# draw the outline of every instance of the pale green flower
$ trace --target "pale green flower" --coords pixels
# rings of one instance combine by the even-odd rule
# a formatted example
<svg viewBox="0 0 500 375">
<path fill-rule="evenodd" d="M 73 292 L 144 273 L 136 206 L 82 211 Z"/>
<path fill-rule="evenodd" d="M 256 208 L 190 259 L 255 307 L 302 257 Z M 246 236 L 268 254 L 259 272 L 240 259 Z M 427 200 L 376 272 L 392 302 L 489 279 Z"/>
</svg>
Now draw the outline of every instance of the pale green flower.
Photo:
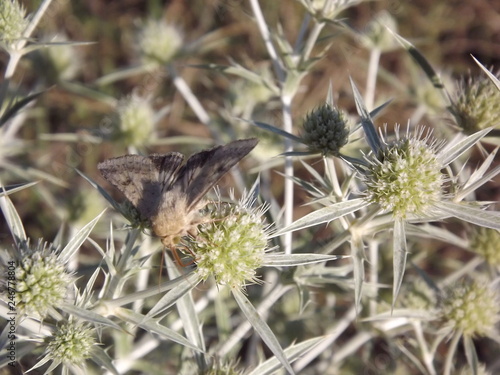
<svg viewBox="0 0 500 375">
<path fill-rule="evenodd" d="M 159 65 L 167 63 L 176 55 L 181 48 L 184 42 L 183 37 L 179 29 L 174 26 L 167 23 L 163 20 L 149 20 L 140 32 L 139 36 L 138 45 L 142 58 L 145 64 Z"/>
<path fill-rule="evenodd" d="M 431 216 L 435 210 L 435 205 L 443 196 L 443 188 L 445 177 L 441 172 L 442 165 L 439 161 L 435 142 L 429 142 L 430 135 L 429 131 L 422 139 L 424 128 L 418 128 L 413 137 L 407 133 L 405 137 L 400 137 L 398 130 L 396 134 L 396 141 L 388 144 L 381 149 L 378 155 L 367 158 L 369 165 L 364 177 L 367 188 L 366 198 L 369 202 L 378 204 L 386 212 L 391 212 L 394 217 L 405 219 L 410 215 L 415 216 Z"/>
<path fill-rule="evenodd" d="M 500 112 L 500 92 L 487 76 L 483 76 L 475 78 L 470 77 L 467 79 L 463 78 L 458 82 L 456 92 L 453 98 L 450 107 L 450 111 L 454 117 L 457 124 L 465 133 L 469 134 L 490 127 L 498 127 L 499 123 L 498 115 Z"/>
<path fill-rule="evenodd" d="M 61 263 L 56 252 L 48 246 L 39 242 L 38 246 L 33 249 L 29 249 L 22 254 L 16 266 L 15 274 L 16 280 L 16 303 L 17 307 L 21 313 L 29 315 L 35 315 L 43 319 L 51 309 L 58 308 L 65 299 L 68 287 L 74 279 L 72 275 L 66 271 L 65 265 Z"/>
<path fill-rule="evenodd" d="M 45 360 L 50 360 L 57 364 L 62 364 L 69 366 L 84 367 L 85 361 L 92 356 L 92 350 L 95 344 L 95 330 L 89 326 L 85 324 L 74 322 L 68 322 L 56 327 L 54 334 L 46 339 L 47 345 L 45 352 Z"/>
<path fill-rule="evenodd" d="M 479 227 L 474 227 L 469 239 L 469 248 L 473 251 L 484 257 L 486 261 L 491 265 L 496 266 L 500 266 L 500 232 L 494 229 Z"/>
<path fill-rule="evenodd" d="M 212 275 L 219 284 L 228 285 L 234 288 L 241 288 L 248 282 L 254 283 L 259 281 L 255 276 L 257 268 L 261 267 L 268 244 L 268 227 L 264 222 L 263 217 L 266 207 L 253 208 L 249 201 L 242 200 L 236 205 L 219 202 L 213 205 L 205 224 L 201 225 L 198 235 L 190 248 L 196 256 L 197 271 L 204 280 Z"/>
<path fill-rule="evenodd" d="M 148 144 L 154 134 L 155 122 L 154 111 L 149 101 L 136 95 L 132 95 L 120 101 L 116 112 L 115 133 L 115 138 L 126 146 L 140 147 Z"/>
<path fill-rule="evenodd" d="M 26 17 L 26 10 L 17 0 L 2 0 L 0 3 L 0 42 L 9 45 L 13 42 L 21 38 L 25 29 L 28 24 L 28 20 Z"/>
<path fill-rule="evenodd" d="M 469 283 L 464 283 L 461 285 L 455 285 L 448 290 L 442 304 L 441 313 L 441 318 L 449 330 L 457 331 L 466 336 L 496 336 L 495 326 L 500 320 L 500 301 L 497 292 L 489 285 L 485 282 L 474 281 Z"/>
</svg>

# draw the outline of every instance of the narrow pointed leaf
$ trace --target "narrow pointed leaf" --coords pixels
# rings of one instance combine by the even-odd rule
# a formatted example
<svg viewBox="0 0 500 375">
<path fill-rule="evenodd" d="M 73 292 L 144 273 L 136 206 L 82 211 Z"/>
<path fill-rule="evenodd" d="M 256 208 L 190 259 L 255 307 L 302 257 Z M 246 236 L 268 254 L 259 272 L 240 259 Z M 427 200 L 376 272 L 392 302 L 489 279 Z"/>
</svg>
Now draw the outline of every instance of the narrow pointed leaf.
<svg viewBox="0 0 500 375">
<path fill-rule="evenodd" d="M 159 335 L 163 338 L 165 338 L 186 347 L 199 352 L 202 350 L 194 345 L 182 335 L 167 327 L 159 323 L 158 319 L 145 319 L 145 316 L 137 313 L 129 309 L 119 307 L 121 308 L 114 309 L 114 314 L 119 318 L 127 322 L 140 327 L 144 329 L 148 332 L 155 333 Z"/>
<path fill-rule="evenodd" d="M 87 238 L 103 214 L 104 214 L 105 210 L 94 219 L 77 232 L 60 253 L 60 259 L 64 264 L 68 261 L 79 248 Z"/>
<path fill-rule="evenodd" d="M 21 99 L 11 106 L 3 115 L 0 119 L 0 127 L 2 127 L 8 120 L 14 116 L 25 106 L 42 94 L 46 92 L 46 91 L 47 90 L 31 94 Z"/>
<path fill-rule="evenodd" d="M 433 85 L 440 93 L 447 103 L 451 102 L 450 101 L 450 97 L 446 90 L 444 85 L 442 81 L 431 65 L 422 53 L 411 43 L 399 35 L 395 33 L 389 29 L 389 33 L 390 31 L 396 39 L 407 51 L 414 60 L 421 68 L 429 79 Z"/>
<path fill-rule="evenodd" d="M 494 229 L 500 230 L 500 213 L 495 211 L 488 211 L 473 207 L 465 203 L 458 203 L 443 201 L 435 204 L 438 208 L 448 214 L 457 218 L 476 225 Z"/>
<path fill-rule="evenodd" d="M 482 178 L 486 174 L 492 163 L 495 159 L 495 157 L 498 151 L 499 147 L 498 147 L 490 153 L 489 154 L 482 163 L 480 167 L 474 170 L 474 171 L 470 176 L 467 181 L 465 185 L 465 187 L 467 187 L 472 183 Z M 492 178 L 495 176 L 492 176 L 488 178 Z"/>
<path fill-rule="evenodd" d="M 177 285 L 164 295 L 148 313 L 145 318 L 150 318 L 155 315 L 162 313 L 174 304 L 187 293 L 195 287 L 201 280 L 200 276 L 196 272 L 192 272 L 189 274 L 185 275 L 185 281 L 180 283 Z"/>
<path fill-rule="evenodd" d="M 446 166 L 455 160 L 466 151 L 473 146 L 482 138 L 490 132 L 493 128 L 488 128 L 477 132 L 456 143 L 451 145 L 450 147 L 446 147 L 439 152 L 437 156 L 443 166 Z"/>
<path fill-rule="evenodd" d="M 78 317 L 86 321 L 113 328 L 122 331 L 122 328 L 117 324 L 111 320 L 99 314 L 89 310 L 67 303 L 63 303 L 60 307 L 62 310 L 70 314 Z"/>
<path fill-rule="evenodd" d="M 371 118 L 374 118 L 378 116 L 392 101 L 392 99 L 390 99 L 388 100 L 371 111 L 370 112 L 369 114 Z"/>
<path fill-rule="evenodd" d="M 400 288 L 402 284 L 405 268 L 407 256 L 407 249 L 405 227 L 405 223 L 401 220 L 397 219 L 394 223 L 393 244 L 393 273 L 394 271 L 392 310 L 399 292 Z"/>
<path fill-rule="evenodd" d="M 280 156 L 289 157 L 287 156 L 296 157 L 315 156 L 319 156 L 321 155 L 317 152 L 305 151 L 292 151 L 288 152 L 284 152 L 278 155 Z"/>
<path fill-rule="evenodd" d="M 90 183 L 93 187 L 97 189 L 102 196 L 119 212 L 121 212 L 125 217 L 126 215 L 125 213 L 121 207 L 102 187 L 89 177 L 87 176 L 77 169 L 75 169 L 77 173 Z"/>
<path fill-rule="evenodd" d="M 6 186 L 1 189 L 0 187 L 0 197 L 4 196 L 5 195 L 9 195 L 19 191 L 30 187 L 38 183 L 38 180 L 34 182 L 28 183 L 24 183 Z"/>
<path fill-rule="evenodd" d="M 303 144 L 304 142 L 302 139 L 294 135 L 283 130 L 266 123 L 255 121 L 243 119 L 238 119 L 241 120 L 253 125 L 254 125 L 262 129 L 270 131 L 276 134 L 280 135 L 297 142 Z"/>
<path fill-rule="evenodd" d="M 101 348 L 97 346 L 94 346 L 92 350 L 92 355 L 91 359 L 92 361 L 106 369 L 113 374 L 118 375 L 121 373 L 113 366 L 112 360 L 106 352 Z"/>
<path fill-rule="evenodd" d="M 493 169 L 475 181 L 469 184 L 466 184 L 464 188 L 460 190 L 457 194 L 457 199 L 461 199 L 460 200 L 464 198 L 469 194 L 476 190 L 481 186 L 486 183 L 490 181 L 497 175 L 500 173 L 500 166 L 497 166 L 497 167 Z M 470 180 L 474 177 L 472 176 L 471 176 Z"/>
<path fill-rule="evenodd" d="M 8 196 L 2 196 L 0 199 L 0 207 L 13 237 L 17 247 L 22 248 L 26 244 L 27 240 L 26 234 L 24 230 L 23 224 L 14 206 Z"/>
<path fill-rule="evenodd" d="M 351 85 L 353 92 L 357 111 L 361 118 L 361 124 L 365 133 L 366 139 L 372 151 L 377 155 L 380 149 L 382 148 L 380 139 L 377 133 L 377 131 L 368 111 L 365 106 L 361 95 L 355 85 L 354 81 L 350 78 Z"/>
<path fill-rule="evenodd" d="M 285 349 L 284 352 L 288 360 L 292 362 L 296 359 L 302 356 L 317 345 L 324 340 L 324 337 L 316 337 L 291 346 Z M 259 365 L 252 371 L 247 375 L 272 375 L 278 370 L 282 368 L 282 365 L 275 356 L 267 360 Z"/>
<path fill-rule="evenodd" d="M 203 351 L 205 351 L 205 344 L 201 330 L 201 324 L 198 318 L 194 304 L 192 294 L 189 292 L 180 297 L 176 302 L 176 306 L 180 317 L 183 323 L 184 331 L 188 340 Z M 180 277 L 181 275 L 176 266 L 168 255 L 165 259 L 168 274 L 170 278 Z M 199 368 L 204 368 L 206 364 L 204 357 L 200 355 L 200 353 L 195 352 L 195 356 L 198 363 Z"/>
<path fill-rule="evenodd" d="M 500 90 L 500 80 L 477 60 L 473 55 L 472 57 L 475 61 L 487 75 L 493 83 L 494 83 L 498 90 Z"/>
<path fill-rule="evenodd" d="M 313 226 L 323 223 L 332 221 L 338 218 L 356 211 L 366 206 L 367 202 L 362 198 L 358 198 L 333 204 L 330 206 L 319 209 L 297 220 L 289 226 L 280 230 L 271 237 L 275 237 L 286 233 Z"/>
<path fill-rule="evenodd" d="M 477 354 L 474 343 L 471 337 L 467 335 L 463 335 L 463 343 L 467 360 L 468 363 L 473 375 L 478 375 L 478 371 L 479 363 Z"/>
<path fill-rule="evenodd" d="M 284 352 L 279 343 L 278 340 L 268 325 L 260 316 L 255 308 L 243 293 L 242 291 L 237 288 L 232 288 L 232 293 L 241 310 L 244 314 L 252 326 L 280 362 L 290 374 L 294 374 L 294 372 L 286 357 Z"/>
<path fill-rule="evenodd" d="M 281 254 L 266 254 L 264 257 L 262 266 L 282 267 L 285 266 L 296 266 L 303 265 L 312 264 L 345 258 L 345 256 L 326 255 L 320 254 L 287 254 L 289 255 Z"/>
</svg>

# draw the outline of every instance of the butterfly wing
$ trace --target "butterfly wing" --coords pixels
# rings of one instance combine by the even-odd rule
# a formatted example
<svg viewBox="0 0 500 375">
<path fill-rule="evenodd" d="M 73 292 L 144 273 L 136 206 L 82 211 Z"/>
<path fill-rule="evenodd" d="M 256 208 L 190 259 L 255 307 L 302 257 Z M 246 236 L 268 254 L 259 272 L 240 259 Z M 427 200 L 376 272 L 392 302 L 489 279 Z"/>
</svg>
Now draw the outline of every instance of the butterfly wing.
<svg viewBox="0 0 500 375">
<path fill-rule="evenodd" d="M 258 140 L 252 137 L 251 139 L 239 140 L 220 146 L 194 154 L 189 158 L 184 166 L 180 169 L 178 179 L 174 184 L 174 188 L 178 188 L 186 194 L 188 207 L 191 208 L 197 204 L 203 197 L 222 177 L 225 174 L 244 157 L 257 145 Z"/>
<path fill-rule="evenodd" d="M 151 217 L 158 208 L 163 192 L 169 189 L 178 178 L 179 168 L 184 159 L 184 155 L 174 152 L 162 155 L 154 154 L 149 156 L 133 155 L 127 155 L 106 160 L 98 164 L 98 169 L 104 178 L 122 192 L 129 201 L 136 207 L 143 219 L 147 219 Z"/>
</svg>

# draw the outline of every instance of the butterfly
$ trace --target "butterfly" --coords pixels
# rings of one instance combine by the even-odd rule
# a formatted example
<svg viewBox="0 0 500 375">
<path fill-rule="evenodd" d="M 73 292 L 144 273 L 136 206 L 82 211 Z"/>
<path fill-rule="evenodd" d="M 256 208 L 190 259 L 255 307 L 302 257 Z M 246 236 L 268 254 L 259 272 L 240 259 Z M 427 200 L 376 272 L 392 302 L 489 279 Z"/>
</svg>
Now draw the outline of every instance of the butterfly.
<svg viewBox="0 0 500 375">
<path fill-rule="evenodd" d="M 250 138 L 232 142 L 193 154 L 184 163 L 184 157 L 181 153 L 175 152 L 164 154 L 153 154 L 148 156 L 134 155 L 126 155 L 105 160 L 97 165 L 98 169 L 104 178 L 118 189 L 137 210 L 142 219 L 150 223 L 152 231 L 162 242 L 168 248 L 172 248 L 179 243 L 181 238 L 189 234 L 193 235 L 197 233 L 197 226 L 203 222 L 199 210 L 203 208 L 207 203 L 204 199 L 205 194 L 235 165 L 251 151 L 257 145 L 258 139 Z"/>
</svg>

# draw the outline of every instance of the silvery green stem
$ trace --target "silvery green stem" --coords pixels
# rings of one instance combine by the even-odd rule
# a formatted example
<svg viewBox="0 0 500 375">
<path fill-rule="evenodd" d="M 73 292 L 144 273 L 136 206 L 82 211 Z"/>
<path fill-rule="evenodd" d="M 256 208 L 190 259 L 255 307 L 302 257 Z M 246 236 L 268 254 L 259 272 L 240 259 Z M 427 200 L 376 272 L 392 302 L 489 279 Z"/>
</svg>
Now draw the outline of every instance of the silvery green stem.
<svg viewBox="0 0 500 375">
<path fill-rule="evenodd" d="M 372 110 L 374 105 L 374 101 L 376 84 L 378 68 L 381 52 L 379 48 L 371 49 L 370 57 L 368 74 L 367 79 L 365 97 L 365 105 L 368 110 Z"/>
</svg>

